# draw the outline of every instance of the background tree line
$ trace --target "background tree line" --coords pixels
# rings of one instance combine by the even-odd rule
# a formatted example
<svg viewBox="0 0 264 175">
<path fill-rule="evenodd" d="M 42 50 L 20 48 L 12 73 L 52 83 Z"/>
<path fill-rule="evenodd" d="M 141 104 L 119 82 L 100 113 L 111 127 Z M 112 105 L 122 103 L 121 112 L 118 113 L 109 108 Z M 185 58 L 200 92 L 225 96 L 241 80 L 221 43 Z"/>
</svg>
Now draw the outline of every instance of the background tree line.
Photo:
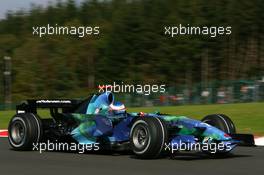
<svg viewBox="0 0 264 175">
<path fill-rule="evenodd" d="M 184 84 L 188 87 L 198 82 L 207 83 L 213 80 L 226 80 L 247 79 L 264 75 L 264 4 L 262 0 L 254 0 L 250 1 L 244 0 L 220 0 L 216 1 L 202 0 L 107 0 L 85 0 L 81 4 L 77 4 L 72 0 L 66 2 L 58 1 L 45 7 L 33 5 L 29 11 L 8 12 L 6 19 L 0 20 L 0 49 L 1 65 L 3 64 L 3 56 L 7 55 L 12 57 L 12 91 L 13 101 L 36 97 L 80 97 L 95 89 L 98 84 L 117 82 L 134 83 L 165 84 L 169 86 L 176 86 Z M 221 36 L 214 38 L 199 35 L 170 37 L 164 36 L 164 26 L 178 24 L 194 26 L 232 26 L 232 34 L 228 36 Z M 32 26 L 46 26 L 46 24 L 64 26 L 100 26 L 100 36 L 87 36 L 83 38 L 69 35 L 58 35 L 39 37 L 32 35 Z M 3 99 L 3 87 L 1 83 L 1 102 Z M 0 71 L 4 72 L 2 65 Z M 2 73 L 0 77 L 3 81 Z"/>
</svg>

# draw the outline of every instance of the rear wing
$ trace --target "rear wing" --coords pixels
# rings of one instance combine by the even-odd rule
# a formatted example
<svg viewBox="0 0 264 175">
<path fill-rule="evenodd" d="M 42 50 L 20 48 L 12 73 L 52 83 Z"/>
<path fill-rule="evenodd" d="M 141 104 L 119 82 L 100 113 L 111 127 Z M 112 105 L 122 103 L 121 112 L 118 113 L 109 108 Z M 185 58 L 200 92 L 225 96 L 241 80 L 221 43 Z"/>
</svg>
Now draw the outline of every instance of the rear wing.
<svg viewBox="0 0 264 175">
<path fill-rule="evenodd" d="M 56 112 L 58 112 L 58 108 L 62 110 L 62 113 L 70 113 L 75 111 L 78 106 L 82 103 L 82 100 L 63 99 L 40 99 L 38 100 L 27 100 L 19 105 L 16 106 L 16 112 L 19 113 L 32 113 L 37 114 L 37 109 L 39 108 L 46 109 L 50 109 L 50 111 L 51 113 Z"/>
</svg>

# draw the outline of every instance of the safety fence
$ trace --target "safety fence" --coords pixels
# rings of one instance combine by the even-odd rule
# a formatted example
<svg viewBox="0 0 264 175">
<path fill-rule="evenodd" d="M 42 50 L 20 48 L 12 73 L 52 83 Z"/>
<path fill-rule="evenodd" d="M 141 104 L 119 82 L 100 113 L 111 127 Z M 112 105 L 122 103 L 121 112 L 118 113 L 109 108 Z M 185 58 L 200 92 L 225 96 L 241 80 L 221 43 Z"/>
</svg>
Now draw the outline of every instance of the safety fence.
<svg viewBox="0 0 264 175">
<path fill-rule="evenodd" d="M 146 95 L 134 93 L 119 93 L 115 94 L 115 99 L 123 103 L 127 106 L 131 107 L 148 106 L 170 106 L 175 105 L 198 104 L 219 104 L 232 103 L 255 102 L 259 102 L 264 101 L 264 78 L 261 80 L 247 80 L 225 81 L 214 81 L 210 82 L 206 85 L 203 83 L 195 84 L 189 87 L 185 85 L 183 85 L 172 87 L 166 87 L 166 91 L 163 93 L 151 93 L 150 95 Z M 0 104 L 0 110 L 7 110 L 14 109 L 17 103 L 10 104 Z"/>
<path fill-rule="evenodd" d="M 202 83 L 193 85 L 190 88 L 185 85 L 174 87 L 167 87 L 165 93 L 158 93 L 152 94 L 148 96 L 139 94 L 119 94 L 120 98 L 124 101 L 126 105 L 131 106 L 170 106 L 174 105 L 197 104 L 217 104 L 234 103 L 253 102 L 257 102 L 264 101 L 264 79 L 262 80 L 248 80 L 226 81 L 215 81 L 211 82 L 206 85 Z"/>
</svg>

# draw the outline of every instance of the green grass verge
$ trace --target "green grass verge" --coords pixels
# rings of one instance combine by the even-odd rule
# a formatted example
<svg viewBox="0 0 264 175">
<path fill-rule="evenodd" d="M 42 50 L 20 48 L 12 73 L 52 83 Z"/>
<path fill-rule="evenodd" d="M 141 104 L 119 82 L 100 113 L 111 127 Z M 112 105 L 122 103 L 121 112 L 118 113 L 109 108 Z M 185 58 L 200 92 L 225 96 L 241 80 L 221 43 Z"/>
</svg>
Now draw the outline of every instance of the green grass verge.
<svg viewBox="0 0 264 175">
<path fill-rule="evenodd" d="M 195 119 L 201 119 L 205 116 L 209 114 L 225 114 L 229 116 L 234 122 L 238 132 L 243 133 L 253 133 L 259 135 L 264 135 L 264 103 L 240 103 L 236 104 L 225 104 L 203 105 L 194 105 L 180 106 L 158 107 L 136 108 L 130 109 L 133 111 L 152 112 L 156 110 L 160 111 L 162 113 L 174 114 L 188 116 Z"/>
<path fill-rule="evenodd" d="M 225 114 L 231 117 L 235 124 L 237 128 L 238 132 L 245 133 L 253 133 L 259 135 L 264 135 L 264 103 L 241 103 L 239 104 L 226 104 L 218 105 L 220 104 L 212 105 L 194 105 L 180 106 L 158 107 L 148 107 L 132 108 L 128 108 L 128 112 L 153 112 L 158 110 L 162 113 L 164 113 L 188 116 L 195 119 L 200 119 L 209 114 L 220 113 Z M 14 114 L 14 111 L 0 111 L 0 128 L 7 128 L 8 123 L 10 119 Z M 49 116 L 48 111 L 40 111 L 40 116 Z"/>
</svg>

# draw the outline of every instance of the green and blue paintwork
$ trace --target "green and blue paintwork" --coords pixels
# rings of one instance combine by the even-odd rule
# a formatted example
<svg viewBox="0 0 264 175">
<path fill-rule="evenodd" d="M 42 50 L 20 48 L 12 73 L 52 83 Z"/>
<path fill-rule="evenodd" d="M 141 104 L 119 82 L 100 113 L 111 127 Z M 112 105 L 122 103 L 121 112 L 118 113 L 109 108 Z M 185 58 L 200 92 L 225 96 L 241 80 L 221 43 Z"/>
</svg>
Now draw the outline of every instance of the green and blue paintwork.
<svg viewBox="0 0 264 175">
<path fill-rule="evenodd" d="M 141 117 L 138 113 L 127 113 L 116 115 L 109 113 L 108 105 L 114 100 L 112 95 L 112 100 L 108 100 L 109 94 L 105 93 L 98 96 L 96 95 L 93 96 L 89 104 L 87 104 L 87 110 L 86 114 L 72 114 L 72 116 L 78 125 L 71 133 L 73 138 L 80 143 L 84 144 L 91 143 L 96 143 L 103 139 L 104 141 L 109 143 L 120 142 L 125 142 L 129 141 L 130 130 L 132 125 L 136 118 Z M 236 142 L 232 138 L 222 131 L 214 127 L 200 121 L 191 119 L 185 116 L 169 115 L 162 115 L 158 113 L 147 113 L 142 117 L 157 117 L 163 119 L 166 123 L 169 128 L 172 128 L 172 136 L 169 140 L 171 144 L 180 142 L 185 142 L 192 143 L 201 142 L 205 138 L 210 138 L 220 142 L 231 143 L 232 147 L 230 148 L 232 149 L 236 146 Z"/>
</svg>

